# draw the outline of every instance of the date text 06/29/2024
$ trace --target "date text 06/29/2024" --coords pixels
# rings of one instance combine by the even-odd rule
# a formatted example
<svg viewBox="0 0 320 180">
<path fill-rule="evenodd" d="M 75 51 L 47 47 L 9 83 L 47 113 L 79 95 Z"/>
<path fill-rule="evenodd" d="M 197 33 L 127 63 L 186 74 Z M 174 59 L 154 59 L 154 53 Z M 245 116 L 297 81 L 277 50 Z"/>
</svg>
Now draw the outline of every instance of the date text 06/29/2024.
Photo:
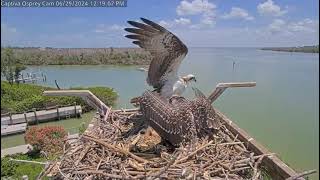
<svg viewBox="0 0 320 180">
<path fill-rule="evenodd" d="M 22 0 L 24 1 L 18 0 L 1 0 L 1 7 L 126 7 L 127 5 L 127 0 Z"/>
</svg>

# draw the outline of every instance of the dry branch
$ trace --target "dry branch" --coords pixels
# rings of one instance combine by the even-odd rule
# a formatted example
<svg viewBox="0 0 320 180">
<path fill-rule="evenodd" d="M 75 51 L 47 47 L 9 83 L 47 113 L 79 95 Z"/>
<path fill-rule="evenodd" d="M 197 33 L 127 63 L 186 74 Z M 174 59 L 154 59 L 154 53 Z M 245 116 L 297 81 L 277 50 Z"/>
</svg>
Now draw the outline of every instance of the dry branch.
<svg viewBox="0 0 320 180">
<path fill-rule="evenodd" d="M 168 144 L 163 141 L 159 141 L 159 136 L 153 132 L 145 131 L 136 132 L 131 130 L 138 127 L 134 123 L 142 119 L 141 114 L 136 110 L 118 110 L 110 112 L 108 119 L 98 118 L 95 120 L 94 125 L 79 138 L 76 143 L 71 146 L 66 146 L 67 148 L 61 159 L 53 163 L 57 163 L 57 168 L 50 168 L 43 174 L 50 174 L 56 178 L 65 179 L 103 179 L 107 178 L 114 179 L 153 179 L 200 179 L 213 179 L 219 177 L 233 179 L 251 179 L 255 176 L 262 174 L 259 165 L 261 158 L 271 154 L 261 155 L 254 155 L 238 140 L 236 135 L 231 134 L 224 129 L 220 129 L 218 133 L 211 140 L 206 137 L 192 142 L 185 142 L 176 148 Z M 130 136 L 124 136 L 129 132 Z M 139 123 L 138 126 L 143 125 L 143 123 Z"/>
</svg>

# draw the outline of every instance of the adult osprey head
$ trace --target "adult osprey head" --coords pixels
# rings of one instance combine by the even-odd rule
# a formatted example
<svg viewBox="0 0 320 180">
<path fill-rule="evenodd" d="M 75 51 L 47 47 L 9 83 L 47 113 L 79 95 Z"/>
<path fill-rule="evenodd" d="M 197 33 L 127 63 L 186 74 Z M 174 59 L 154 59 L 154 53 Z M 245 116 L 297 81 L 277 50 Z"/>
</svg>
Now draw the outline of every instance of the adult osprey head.
<svg viewBox="0 0 320 180">
<path fill-rule="evenodd" d="M 173 95 L 177 95 L 179 96 L 183 93 L 189 82 L 196 81 L 195 76 L 191 74 L 180 78 L 177 74 L 179 66 L 186 55 L 188 51 L 188 49 L 184 43 L 176 36 L 163 27 L 156 23 L 151 21 L 144 18 L 140 19 L 145 23 L 141 23 L 133 21 L 128 21 L 129 24 L 136 28 L 125 28 L 126 32 L 134 33 L 132 34 L 124 36 L 131 39 L 134 39 L 133 43 L 151 53 L 152 59 L 148 72 L 147 83 L 155 88 L 159 92 L 162 97 L 169 98 Z"/>
</svg>

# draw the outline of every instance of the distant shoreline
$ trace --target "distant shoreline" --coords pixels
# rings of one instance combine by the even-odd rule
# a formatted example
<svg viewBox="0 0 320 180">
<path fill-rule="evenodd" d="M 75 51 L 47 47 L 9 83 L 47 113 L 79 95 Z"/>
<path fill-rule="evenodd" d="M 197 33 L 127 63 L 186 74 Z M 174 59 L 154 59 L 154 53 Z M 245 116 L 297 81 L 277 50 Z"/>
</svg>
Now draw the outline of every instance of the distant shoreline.
<svg viewBox="0 0 320 180">
<path fill-rule="evenodd" d="M 35 66 L 58 65 L 105 65 L 128 66 L 140 66 L 140 68 L 147 68 L 150 63 L 152 58 L 150 53 L 140 48 L 123 48 L 125 47 L 115 48 L 111 47 L 107 48 L 52 48 L 48 47 L 44 48 L 36 47 L 15 47 L 5 48 L 1 47 L 1 55 L 3 55 L 5 49 L 11 49 L 13 54 L 13 58 L 18 59 L 21 64 L 28 66 Z M 315 46 L 293 47 L 277 47 L 257 48 L 263 50 L 290 52 L 317 53 L 319 53 L 319 45 Z"/>
<path fill-rule="evenodd" d="M 279 51 L 284 52 L 294 52 L 311 53 L 319 53 L 319 45 L 315 45 L 317 46 L 311 46 L 295 47 L 272 47 L 264 48 L 260 48 L 260 50 Z"/>
<path fill-rule="evenodd" d="M 112 48 L 114 47 L 106 48 L 42 48 L 28 47 L 24 48 L 14 47 L 9 48 L 1 48 L 1 54 L 4 53 L 4 49 L 12 49 L 13 53 L 13 57 L 19 59 L 20 63 L 24 65 L 31 65 L 35 66 L 48 65 L 149 65 L 151 61 L 151 55 L 147 52 L 140 48 Z"/>
</svg>

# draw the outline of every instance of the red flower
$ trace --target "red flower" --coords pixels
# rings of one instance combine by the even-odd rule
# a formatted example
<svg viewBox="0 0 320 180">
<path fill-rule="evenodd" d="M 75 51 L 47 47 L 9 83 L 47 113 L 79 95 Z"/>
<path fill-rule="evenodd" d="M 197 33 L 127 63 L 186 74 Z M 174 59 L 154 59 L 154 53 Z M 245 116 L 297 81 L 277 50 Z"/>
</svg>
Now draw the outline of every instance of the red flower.
<svg viewBox="0 0 320 180">
<path fill-rule="evenodd" d="M 31 144 L 35 149 L 40 150 L 53 154 L 57 153 L 62 150 L 64 141 L 67 135 L 67 133 L 62 126 L 53 126 L 39 127 L 35 126 L 28 129 L 25 135 L 25 139 L 27 143 Z"/>
</svg>

